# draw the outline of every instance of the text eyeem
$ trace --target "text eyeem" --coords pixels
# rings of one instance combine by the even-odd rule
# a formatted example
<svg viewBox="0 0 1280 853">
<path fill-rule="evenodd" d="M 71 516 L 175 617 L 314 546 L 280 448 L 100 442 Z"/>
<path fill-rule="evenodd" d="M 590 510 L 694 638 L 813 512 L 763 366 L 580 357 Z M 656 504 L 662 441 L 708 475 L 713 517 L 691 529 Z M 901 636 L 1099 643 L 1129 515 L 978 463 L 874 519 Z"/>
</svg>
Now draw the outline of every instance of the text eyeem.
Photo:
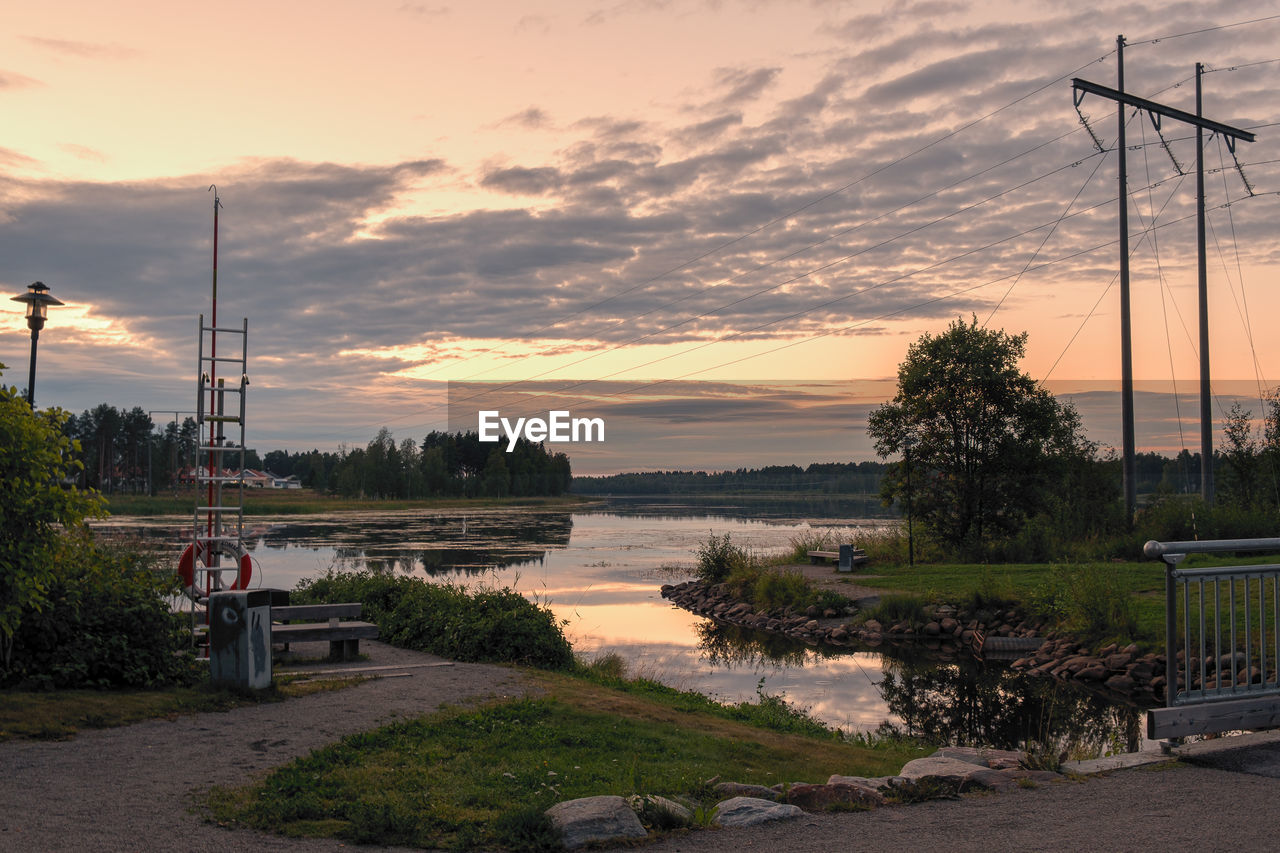
<svg viewBox="0 0 1280 853">
<path fill-rule="evenodd" d="M 600 442 L 605 441 L 605 426 L 603 418 L 575 418 L 566 410 L 549 411 L 547 418 L 516 418 L 513 422 L 495 410 L 483 410 L 478 412 L 479 420 L 479 440 L 483 442 L 498 442 L 501 438 L 499 427 L 508 439 L 507 453 L 513 452 L 517 438 L 522 437 L 533 443 L 545 441 L 553 443 Z"/>
</svg>

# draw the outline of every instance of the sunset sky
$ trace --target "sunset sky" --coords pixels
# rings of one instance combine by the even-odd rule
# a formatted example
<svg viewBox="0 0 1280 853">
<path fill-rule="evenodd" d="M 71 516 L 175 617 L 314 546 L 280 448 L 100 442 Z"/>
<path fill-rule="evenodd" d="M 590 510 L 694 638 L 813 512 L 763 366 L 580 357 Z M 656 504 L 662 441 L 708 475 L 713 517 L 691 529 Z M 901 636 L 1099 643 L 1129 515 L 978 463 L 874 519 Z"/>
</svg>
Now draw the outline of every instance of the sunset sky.
<svg viewBox="0 0 1280 853">
<path fill-rule="evenodd" d="M 1215 137 L 1206 144 L 1212 375 L 1223 394 L 1280 384 L 1280 290 L 1280 2 L 1140 2 L 1109 4 L 783 0 L 603 0 L 599 2 L 101 3 L 52 1 L 7 9 L 0 51 L 0 294 L 17 295 L 38 278 L 61 300 L 40 340 L 36 402 L 77 412 L 100 403 L 167 411 L 194 409 L 197 314 L 210 311 L 213 192 L 220 193 L 219 322 L 250 327 L 249 444 L 261 450 L 363 445 L 384 424 L 401 440 L 448 426 L 444 382 L 608 381 L 639 421 L 676 422 L 658 387 L 692 398 L 728 379 L 775 387 L 887 387 L 910 342 L 960 316 L 1030 336 L 1024 370 L 1058 390 L 1114 388 L 1119 378 L 1115 105 L 1090 95 L 1079 106 L 1108 153 L 1099 153 L 1073 105 L 1071 78 L 1116 86 L 1116 34 L 1124 33 L 1127 90 L 1194 112 L 1194 63 L 1203 61 L 1205 115 L 1258 134 L 1235 155 Z M 1194 196 L 1194 147 L 1191 129 L 1166 119 L 1160 131 L 1141 113 L 1129 121 L 1135 375 L 1181 396 L 1193 450 L 1197 366 Z M 795 462 L 869 457 L 863 398 L 820 425 L 812 403 L 769 393 L 767 422 L 785 425 Z M 592 461 L 594 472 L 657 467 L 735 467 L 767 462 L 730 438 L 737 415 L 727 408 L 699 422 L 707 441 L 744 450 L 713 465 L 676 441 L 640 459 L 619 448 Z M 0 299 L 0 353 L 5 383 L 25 387 L 29 342 L 19 303 Z M 1101 410 L 1085 419 L 1099 440 L 1114 443 L 1118 426 Z M 1140 432 L 1148 445 L 1169 449 L 1169 429 Z M 1169 423 L 1164 408 L 1138 417 Z"/>
</svg>

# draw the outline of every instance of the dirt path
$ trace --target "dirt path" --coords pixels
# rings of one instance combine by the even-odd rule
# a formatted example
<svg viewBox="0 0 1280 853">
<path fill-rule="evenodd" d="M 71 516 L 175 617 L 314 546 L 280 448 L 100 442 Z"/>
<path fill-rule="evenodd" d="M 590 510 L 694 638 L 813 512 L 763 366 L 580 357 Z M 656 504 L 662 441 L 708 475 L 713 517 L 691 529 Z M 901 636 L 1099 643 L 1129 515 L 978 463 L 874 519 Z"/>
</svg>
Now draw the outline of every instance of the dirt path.
<svg viewBox="0 0 1280 853">
<path fill-rule="evenodd" d="M 220 713 L 207 713 L 104 730 L 84 731 L 73 740 L 61 742 L 18 741 L 0 744 L 0 851 L 168 851 L 351 850 L 341 842 L 292 840 L 243 830 L 231 831 L 208 823 L 193 805 L 214 784 L 239 784 L 346 735 L 436 710 L 442 705 L 523 693 L 526 687 L 519 673 L 505 667 L 451 662 L 366 640 L 362 648 L 371 660 L 349 666 L 412 665 L 406 677 L 374 679 L 345 689 Z M 324 654 L 328 644 L 295 644 L 302 654 Z"/>
<path fill-rule="evenodd" d="M 878 599 L 881 595 L 890 594 L 896 591 L 870 587 L 858 583 L 859 578 L 878 577 L 869 573 L 838 573 L 830 563 L 822 564 L 805 564 L 797 563 L 784 567 L 790 571 L 800 572 L 813 586 L 822 589 L 829 589 L 856 601 L 872 598 Z"/>
</svg>

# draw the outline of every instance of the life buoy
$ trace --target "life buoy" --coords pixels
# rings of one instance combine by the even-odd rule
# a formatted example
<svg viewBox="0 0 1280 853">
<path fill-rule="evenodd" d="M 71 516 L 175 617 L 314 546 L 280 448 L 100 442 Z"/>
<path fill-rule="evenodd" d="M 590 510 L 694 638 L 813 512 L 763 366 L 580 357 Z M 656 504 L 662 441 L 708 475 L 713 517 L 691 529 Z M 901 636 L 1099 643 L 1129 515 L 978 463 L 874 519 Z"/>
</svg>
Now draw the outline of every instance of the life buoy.
<svg viewBox="0 0 1280 853">
<path fill-rule="evenodd" d="M 212 545 L 200 546 L 200 559 L 207 566 L 206 551 L 235 558 L 235 568 L 225 568 L 219 567 L 210 571 L 209 591 L 236 590 L 247 590 L 252 574 L 252 557 L 238 542 L 223 542 Z M 178 571 L 185 593 L 193 600 L 198 601 L 204 598 L 206 591 L 198 588 L 195 582 L 195 564 L 196 546 L 189 543 L 182 553 L 179 560 Z M 237 577 L 229 587 L 223 587 L 221 576 L 224 571 L 234 571 Z"/>
</svg>

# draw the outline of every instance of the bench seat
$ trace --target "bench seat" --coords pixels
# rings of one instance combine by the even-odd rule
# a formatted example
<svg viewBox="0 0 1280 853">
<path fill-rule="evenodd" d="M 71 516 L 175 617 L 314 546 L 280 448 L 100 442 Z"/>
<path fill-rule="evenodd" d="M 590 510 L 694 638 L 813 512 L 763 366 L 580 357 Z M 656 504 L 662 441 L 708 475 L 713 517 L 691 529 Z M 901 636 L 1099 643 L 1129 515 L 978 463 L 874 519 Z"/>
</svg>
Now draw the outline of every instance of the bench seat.
<svg viewBox="0 0 1280 853">
<path fill-rule="evenodd" d="M 359 655 L 359 639 L 375 639 L 380 635 L 376 624 L 357 620 L 363 610 L 360 602 L 310 605 L 288 605 L 271 608 L 272 627 L 272 642 L 284 644 L 286 650 L 291 642 L 303 642 L 330 641 L 330 659 L 345 661 Z M 282 620 L 308 620 L 283 624 Z"/>
</svg>

